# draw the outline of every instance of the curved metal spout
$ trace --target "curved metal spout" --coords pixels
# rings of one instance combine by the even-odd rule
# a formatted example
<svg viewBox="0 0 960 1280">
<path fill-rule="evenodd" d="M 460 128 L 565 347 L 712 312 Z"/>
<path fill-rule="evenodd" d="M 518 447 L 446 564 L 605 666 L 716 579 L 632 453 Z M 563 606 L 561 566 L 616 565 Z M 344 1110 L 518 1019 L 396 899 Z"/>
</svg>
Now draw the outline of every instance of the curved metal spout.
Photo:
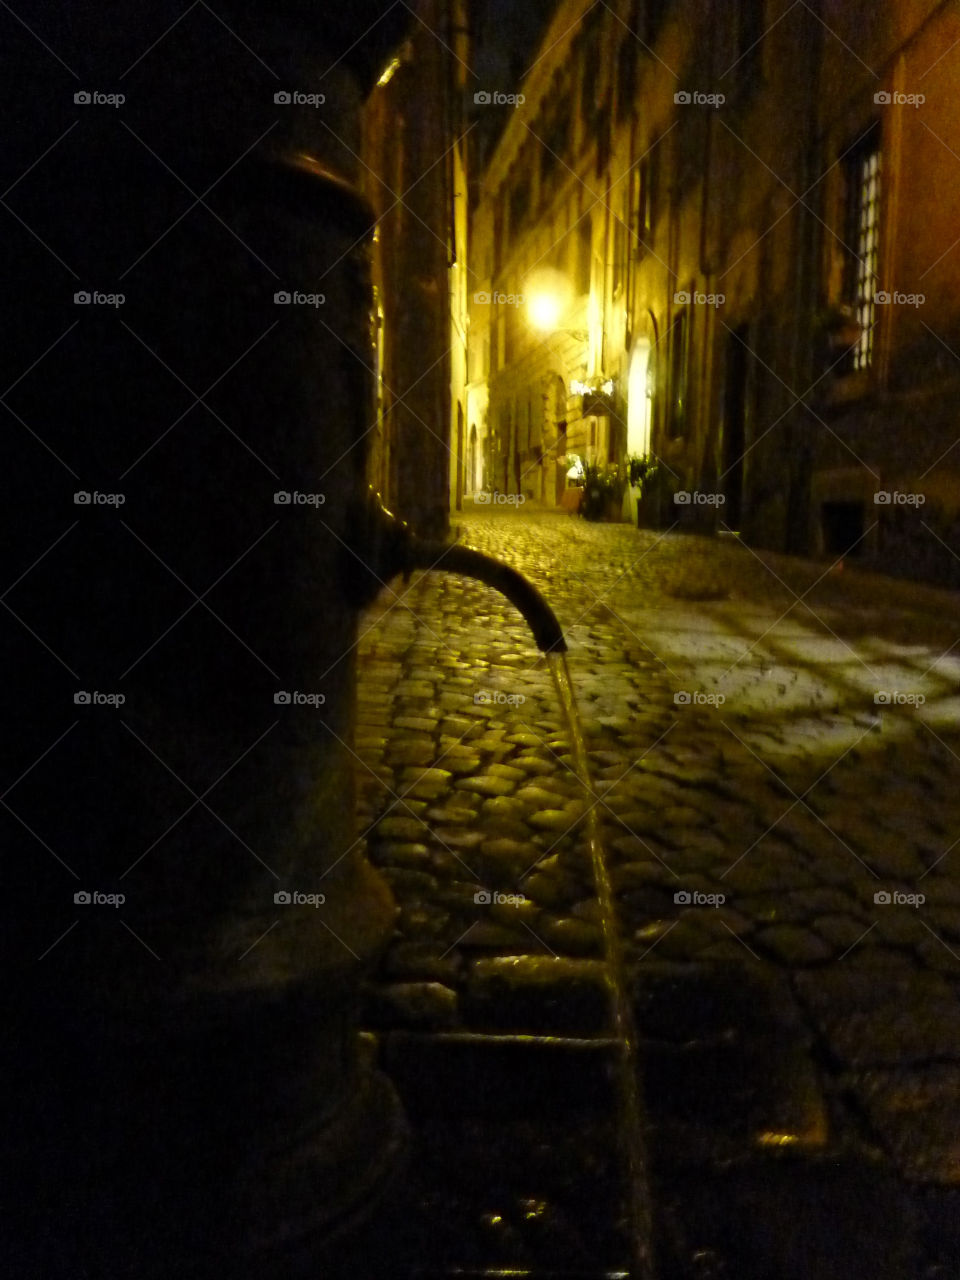
<svg viewBox="0 0 960 1280">
<path fill-rule="evenodd" d="M 420 541 L 413 538 L 410 547 L 410 567 L 428 570 L 439 570 L 477 579 L 501 592 L 521 613 L 531 629 L 538 648 L 544 652 L 565 652 L 567 647 L 563 632 L 553 611 L 537 588 L 515 569 L 488 555 L 456 543 L 449 545 Z"/>
<path fill-rule="evenodd" d="M 490 556 L 457 543 L 448 544 L 420 540 L 407 525 L 382 506 L 379 495 L 371 490 L 366 501 L 353 511 L 350 527 L 354 534 L 351 540 L 349 561 L 344 562 L 343 587 L 354 603 L 366 604 L 389 579 L 401 573 L 407 578 L 413 569 L 450 572 L 479 580 L 496 589 L 514 604 L 529 625 L 538 648 L 545 653 L 562 653 L 568 649 L 561 627 L 552 609 L 537 588 L 515 569 Z M 358 560 L 363 571 L 357 572 Z"/>
</svg>

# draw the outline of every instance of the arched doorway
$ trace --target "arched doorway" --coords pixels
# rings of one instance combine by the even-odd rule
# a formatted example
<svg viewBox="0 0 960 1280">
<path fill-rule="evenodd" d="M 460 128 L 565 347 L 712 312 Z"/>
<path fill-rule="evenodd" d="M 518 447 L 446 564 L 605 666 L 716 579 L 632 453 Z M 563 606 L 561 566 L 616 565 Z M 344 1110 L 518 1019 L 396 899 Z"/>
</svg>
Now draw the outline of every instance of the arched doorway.
<svg viewBox="0 0 960 1280">
<path fill-rule="evenodd" d="M 648 338 L 637 338 L 633 346 L 629 366 L 627 412 L 627 454 L 633 456 L 645 456 L 651 453 L 652 425 L 652 384 L 650 364 L 651 356 L 651 344 Z"/>
<path fill-rule="evenodd" d="M 561 503 L 566 484 L 567 421 L 566 417 L 567 401 L 566 387 L 562 377 L 557 374 L 551 374 L 546 381 L 542 449 L 543 471 L 542 496 L 544 502 L 550 505 L 557 505 Z"/>
<path fill-rule="evenodd" d="M 456 503 L 456 510 L 461 511 L 463 507 L 464 483 L 464 418 L 462 406 L 458 401 L 457 410 L 457 445 L 455 458 L 456 474 L 456 487 L 455 491 Z"/>
<path fill-rule="evenodd" d="M 497 483 L 493 486 L 505 494 L 510 492 L 510 462 L 514 441 L 514 427 L 510 405 L 504 405 L 500 411 L 500 430 L 498 436 L 499 453 Z"/>
</svg>

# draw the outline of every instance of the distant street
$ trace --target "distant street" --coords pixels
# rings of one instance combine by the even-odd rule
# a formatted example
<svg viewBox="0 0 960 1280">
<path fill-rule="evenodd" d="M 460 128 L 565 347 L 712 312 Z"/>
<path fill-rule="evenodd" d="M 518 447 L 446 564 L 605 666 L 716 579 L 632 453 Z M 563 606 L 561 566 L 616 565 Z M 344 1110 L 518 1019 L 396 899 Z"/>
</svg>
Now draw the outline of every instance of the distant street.
<svg viewBox="0 0 960 1280">
<path fill-rule="evenodd" d="M 960 607 L 944 594 L 821 565 L 760 555 L 733 540 L 660 535 L 534 509 L 456 514 L 464 541 L 514 564 L 545 592 L 567 634 L 628 955 L 635 975 L 641 1039 L 708 1043 L 720 1030 L 742 1040 L 753 1066 L 756 1119 L 714 1125 L 713 1145 L 784 1142 L 825 1150 L 846 1125 L 908 1178 L 960 1181 L 960 1143 L 954 1122 L 960 1097 L 960 658 Z M 582 806 L 548 673 L 513 606 L 483 585 L 432 572 L 386 590 L 362 623 L 357 743 L 362 829 L 401 906 L 398 930 L 368 1001 L 367 1024 L 383 1028 L 527 1030 L 580 1035 L 604 1031 L 599 914 L 576 826 Z M 761 1047 L 778 1044 L 780 1066 Z"/>
</svg>

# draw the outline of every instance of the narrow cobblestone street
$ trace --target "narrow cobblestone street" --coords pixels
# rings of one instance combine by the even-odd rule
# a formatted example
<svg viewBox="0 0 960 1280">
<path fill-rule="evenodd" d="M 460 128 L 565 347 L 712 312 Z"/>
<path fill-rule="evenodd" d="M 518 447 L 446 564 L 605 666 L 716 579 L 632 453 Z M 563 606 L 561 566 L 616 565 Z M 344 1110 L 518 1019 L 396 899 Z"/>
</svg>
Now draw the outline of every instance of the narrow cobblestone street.
<svg viewBox="0 0 960 1280">
<path fill-rule="evenodd" d="M 462 540 L 517 567 L 544 591 L 567 636 L 633 987 L 651 1129 L 678 1159 L 718 1162 L 774 1148 L 825 1156 L 852 1149 L 913 1184 L 947 1188 L 960 1181 L 960 877 L 955 846 L 960 825 L 960 606 L 948 595 L 850 571 L 756 553 L 733 539 L 654 534 L 532 509 L 512 513 L 477 509 L 458 518 Z M 608 1034 L 599 915 L 579 822 L 584 806 L 548 671 L 514 607 L 482 585 L 434 571 L 384 590 L 362 624 L 357 744 L 361 828 L 400 905 L 398 928 L 367 999 L 366 1024 L 381 1031 L 532 1033 L 584 1037 Z"/>
</svg>

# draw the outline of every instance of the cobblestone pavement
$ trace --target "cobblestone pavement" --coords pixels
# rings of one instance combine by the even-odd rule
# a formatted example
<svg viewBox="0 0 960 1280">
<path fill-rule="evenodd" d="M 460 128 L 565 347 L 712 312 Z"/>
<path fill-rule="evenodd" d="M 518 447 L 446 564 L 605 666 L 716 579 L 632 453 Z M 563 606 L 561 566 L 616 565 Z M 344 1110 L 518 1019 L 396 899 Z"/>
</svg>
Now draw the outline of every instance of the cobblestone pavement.
<svg viewBox="0 0 960 1280">
<path fill-rule="evenodd" d="M 683 1090 L 685 1051 L 698 1047 L 709 1056 L 692 1059 L 693 1090 L 712 1069 L 714 1100 L 676 1107 L 669 1136 L 696 1157 L 705 1131 L 712 1150 L 785 1145 L 814 1153 L 851 1141 L 917 1183 L 960 1183 L 960 599 L 842 568 L 756 553 L 730 538 L 660 535 L 533 509 L 512 513 L 487 510 L 458 517 L 462 540 L 509 562 L 540 586 L 564 626 L 584 725 L 648 1069 L 647 1089 Z M 602 1034 L 607 1025 L 599 915 L 579 822 L 584 806 L 548 671 L 514 607 L 484 585 L 432 571 L 384 590 L 362 623 L 357 739 L 360 818 L 371 858 L 391 884 L 400 907 L 397 931 L 366 999 L 370 1028 Z"/>
</svg>

